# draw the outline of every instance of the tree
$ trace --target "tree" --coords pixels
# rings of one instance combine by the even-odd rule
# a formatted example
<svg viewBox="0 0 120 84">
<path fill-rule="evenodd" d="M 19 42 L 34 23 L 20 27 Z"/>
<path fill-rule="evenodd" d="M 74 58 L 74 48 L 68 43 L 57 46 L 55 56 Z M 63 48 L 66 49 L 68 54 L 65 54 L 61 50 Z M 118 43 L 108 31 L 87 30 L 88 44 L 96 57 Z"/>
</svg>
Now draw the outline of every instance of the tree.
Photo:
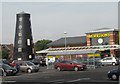
<svg viewBox="0 0 120 84">
<path fill-rule="evenodd" d="M 4 59 L 8 59 L 9 53 L 10 52 L 6 49 L 2 49 L 2 58 Z"/>
<path fill-rule="evenodd" d="M 35 43 L 34 47 L 36 51 L 38 51 L 43 50 L 48 48 L 47 44 L 53 41 L 49 40 L 42 39 L 44 40 L 39 40 Z"/>
</svg>

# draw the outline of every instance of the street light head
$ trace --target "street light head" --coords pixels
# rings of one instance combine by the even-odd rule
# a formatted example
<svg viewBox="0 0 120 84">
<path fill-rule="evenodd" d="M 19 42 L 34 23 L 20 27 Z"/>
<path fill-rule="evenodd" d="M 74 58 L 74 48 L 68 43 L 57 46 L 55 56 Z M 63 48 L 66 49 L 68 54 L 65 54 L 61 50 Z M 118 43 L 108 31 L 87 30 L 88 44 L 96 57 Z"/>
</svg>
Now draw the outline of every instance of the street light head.
<svg viewBox="0 0 120 84">
<path fill-rule="evenodd" d="M 67 34 L 67 32 L 64 32 L 64 34 Z"/>
</svg>

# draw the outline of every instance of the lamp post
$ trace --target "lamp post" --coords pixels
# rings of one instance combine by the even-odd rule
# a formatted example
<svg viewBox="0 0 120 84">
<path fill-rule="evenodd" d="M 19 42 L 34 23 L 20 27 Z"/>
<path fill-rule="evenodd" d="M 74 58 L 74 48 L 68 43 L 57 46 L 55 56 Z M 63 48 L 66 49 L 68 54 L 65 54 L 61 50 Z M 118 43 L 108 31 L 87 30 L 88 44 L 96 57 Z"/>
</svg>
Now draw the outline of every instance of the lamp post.
<svg viewBox="0 0 120 84">
<path fill-rule="evenodd" d="M 64 32 L 65 36 L 65 52 L 66 50 L 66 36 L 67 32 Z"/>
</svg>

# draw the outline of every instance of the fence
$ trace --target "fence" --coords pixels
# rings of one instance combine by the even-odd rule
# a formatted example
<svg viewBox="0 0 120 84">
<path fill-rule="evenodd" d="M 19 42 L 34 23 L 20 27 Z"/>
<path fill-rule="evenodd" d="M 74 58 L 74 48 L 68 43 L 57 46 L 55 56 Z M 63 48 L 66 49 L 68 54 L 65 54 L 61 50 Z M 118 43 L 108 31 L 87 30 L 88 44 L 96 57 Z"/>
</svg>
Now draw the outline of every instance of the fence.
<svg viewBox="0 0 120 84">
<path fill-rule="evenodd" d="M 48 62 L 47 67 L 47 69 L 54 69 L 54 62 Z"/>
<path fill-rule="evenodd" d="M 76 60 L 87 65 L 87 68 L 97 68 L 102 66 L 100 62 L 99 63 L 100 58 L 97 58 L 94 57 L 90 58 L 84 58 L 78 59 Z"/>
</svg>

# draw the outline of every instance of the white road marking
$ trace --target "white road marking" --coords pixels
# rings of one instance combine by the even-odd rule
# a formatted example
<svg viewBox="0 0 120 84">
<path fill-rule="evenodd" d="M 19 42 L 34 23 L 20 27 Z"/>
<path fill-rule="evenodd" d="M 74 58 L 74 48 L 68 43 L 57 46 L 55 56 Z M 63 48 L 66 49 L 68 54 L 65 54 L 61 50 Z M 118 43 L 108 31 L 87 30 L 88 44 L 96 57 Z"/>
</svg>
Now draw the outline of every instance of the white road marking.
<svg viewBox="0 0 120 84">
<path fill-rule="evenodd" d="M 50 82 L 59 82 L 65 80 L 63 79 L 59 79 L 61 80 L 57 80 L 49 81 Z"/>
<path fill-rule="evenodd" d="M 66 82 L 75 82 L 83 80 L 90 80 L 90 78 L 79 78 L 79 79 L 68 81 Z"/>
<path fill-rule="evenodd" d="M 1 81 L 6 83 L 9 82 L 11 83 L 12 82 L 17 82 L 15 81 Z"/>
</svg>

